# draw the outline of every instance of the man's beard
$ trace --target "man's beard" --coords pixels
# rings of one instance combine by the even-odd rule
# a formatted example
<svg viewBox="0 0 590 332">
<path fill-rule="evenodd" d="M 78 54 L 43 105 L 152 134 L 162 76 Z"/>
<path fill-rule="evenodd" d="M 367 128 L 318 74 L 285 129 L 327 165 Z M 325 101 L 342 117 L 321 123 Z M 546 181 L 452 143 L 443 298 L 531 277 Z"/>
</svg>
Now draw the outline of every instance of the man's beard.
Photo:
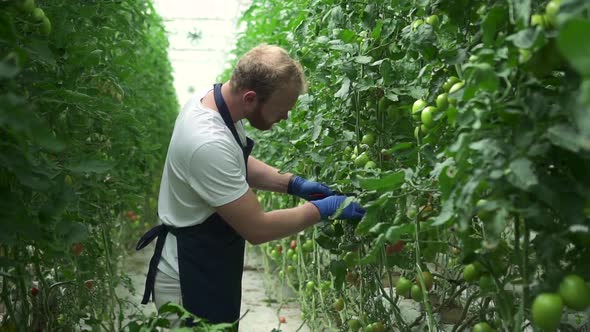
<svg viewBox="0 0 590 332">
<path fill-rule="evenodd" d="M 251 125 L 255 128 L 261 130 L 268 130 L 272 127 L 272 123 L 268 122 L 263 116 L 262 111 L 262 107 L 263 106 L 259 105 L 253 110 L 254 111 L 247 116 L 246 117 Z"/>
</svg>

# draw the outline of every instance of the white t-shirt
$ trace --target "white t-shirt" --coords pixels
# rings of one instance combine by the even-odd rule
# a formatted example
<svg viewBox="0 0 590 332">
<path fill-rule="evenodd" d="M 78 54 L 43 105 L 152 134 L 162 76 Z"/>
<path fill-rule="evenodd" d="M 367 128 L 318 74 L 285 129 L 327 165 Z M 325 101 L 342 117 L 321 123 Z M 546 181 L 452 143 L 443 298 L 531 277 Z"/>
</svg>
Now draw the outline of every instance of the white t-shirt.
<svg viewBox="0 0 590 332">
<path fill-rule="evenodd" d="M 176 227 L 186 227 L 201 223 L 215 212 L 214 208 L 231 202 L 243 196 L 249 188 L 246 179 L 246 170 L 242 150 L 225 124 L 219 112 L 206 107 L 200 101 L 210 90 L 195 94 L 185 105 L 177 118 L 168 150 L 161 181 L 158 203 L 158 214 L 162 223 Z M 168 232 L 158 269 L 173 278 L 179 279 L 177 244 L 175 236 Z M 242 144 L 246 145 L 246 137 L 243 125 L 240 120 L 235 125 Z"/>
</svg>

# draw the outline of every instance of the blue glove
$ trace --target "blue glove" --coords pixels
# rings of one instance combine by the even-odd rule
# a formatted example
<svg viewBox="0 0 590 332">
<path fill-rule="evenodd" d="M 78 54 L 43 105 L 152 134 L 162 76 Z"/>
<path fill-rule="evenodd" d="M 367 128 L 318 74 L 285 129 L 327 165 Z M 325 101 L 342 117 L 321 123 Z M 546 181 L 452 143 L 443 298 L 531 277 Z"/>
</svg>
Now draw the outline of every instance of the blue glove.
<svg viewBox="0 0 590 332">
<path fill-rule="evenodd" d="M 311 201 L 324 198 L 335 194 L 335 191 L 331 190 L 327 185 L 313 181 L 309 181 L 299 176 L 294 175 L 290 179 L 287 190 L 288 193 L 302 198 L 306 200 Z"/>
<path fill-rule="evenodd" d="M 319 200 L 310 202 L 315 205 L 318 209 L 320 213 L 322 219 L 327 219 L 335 213 L 347 197 L 348 196 L 332 196 Z M 341 213 L 337 218 L 340 219 L 360 219 L 365 215 L 365 211 L 360 205 L 355 202 L 351 202 L 347 207 L 343 209 Z"/>
</svg>

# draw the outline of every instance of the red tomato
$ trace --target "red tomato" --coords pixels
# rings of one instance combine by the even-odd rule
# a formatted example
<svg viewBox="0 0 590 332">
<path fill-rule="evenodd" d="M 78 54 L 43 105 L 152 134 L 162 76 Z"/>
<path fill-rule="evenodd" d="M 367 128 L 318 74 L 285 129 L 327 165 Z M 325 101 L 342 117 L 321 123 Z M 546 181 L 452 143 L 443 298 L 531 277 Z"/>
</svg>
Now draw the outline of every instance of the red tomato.
<svg viewBox="0 0 590 332">
<path fill-rule="evenodd" d="M 84 282 L 86 283 L 85 284 L 86 288 L 90 290 L 91 289 L 94 287 L 93 281 L 92 280 L 88 280 Z"/>
<path fill-rule="evenodd" d="M 83 244 L 79 243 L 74 243 L 76 244 L 73 244 L 71 249 L 73 254 L 76 256 L 80 256 L 84 248 Z"/>
<path fill-rule="evenodd" d="M 296 240 L 292 240 L 290 244 L 290 248 L 294 250 L 295 250 L 297 246 L 297 242 Z"/>
<path fill-rule="evenodd" d="M 403 240 L 399 240 L 394 244 L 390 244 L 386 246 L 386 254 L 389 256 L 393 255 L 394 253 L 398 253 L 402 251 L 405 245 L 405 243 Z"/>
<path fill-rule="evenodd" d="M 37 296 L 38 292 L 39 294 L 39 289 L 36 287 L 32 287 L 30 293 L 31 291 L 31 295 L 34 297 Z"/>
<path fill-rule="evenodd" d="M 286 318 L 283 316 L 281 316 L 280 319 L 279 318 L 281 324 L 285 324 L 286 322 Z"/>
</svg>

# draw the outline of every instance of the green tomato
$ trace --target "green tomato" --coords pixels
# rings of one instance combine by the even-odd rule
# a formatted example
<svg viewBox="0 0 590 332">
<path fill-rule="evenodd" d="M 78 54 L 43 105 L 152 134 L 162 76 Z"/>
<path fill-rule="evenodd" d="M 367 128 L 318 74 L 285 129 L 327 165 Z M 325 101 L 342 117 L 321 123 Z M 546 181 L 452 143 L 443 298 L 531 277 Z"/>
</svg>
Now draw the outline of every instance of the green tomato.
<svg viewBox="0 0 590 332">
<path fill-rule="evenodd" d="M 291 260 L 295 263 L 297 263 L 298 259 L 298 255 L 299 254 L 295 253 L 291 256 Z"/>
<path fill-rule="evenodd" d="M 529 61 L 531 59 L 532 55 L 531 51 L 527 49 L 519 49 L 519 63 L 525 63 Z"/>
<path fill-rule="evenodd" d="M 488 323 L 484 322 L 480 322 L 473 326 L 472 332 L 492 332 L 493 330 L 491 326 Z"/>
<path fill-rule="evenodd" d="M 374 144 L 375 142 L 375 135 L 371 133 L 369 133 L 365 135 L 362 137 L 361 143 L 363 144 L 366 144 L 370 146 Z"/>
<path fill-rule="evenodd" d="M 271 252 L 271 257 L 276 260 L 279 260 L 280 258 L 280 254 L 276 251 L 278 250 L 273 249 Z"/>
<path fill-rule="evenodd" d="M 360 168 L 365 166 L 369 160 L 369 157 L 366 152 L 363 152 L 362 154 L 357 157 L 354 161 L 355 166 L 359 167 Z"/>
<path fill-rule="evenodd" d="M 289 274 L 293 274 L 295 271 L 296 270 L 294 266 L 290 265 L 287 266 L 287 271 Z"/>
<path fill-rule="evenodd" d="M 434 27 L 437 27 L 440 21 L 438 16 L 436 15 L 432 15 L 427 18 L 426 19 L 426 23 Z"/>
<path fill-rule="evenodd" d="M 559 286 L 559 294 L 563 300 L 564 304 L 572 309 L 580 311 L 584 310 L 590 306 L 590 288 L 584 280 L 578 275 L 572 274 L 565 277 L 562 281 Z"/>
<path fill-rule="evenodd" d="M 383 323 L 381 322 L 376 322 L 372 324 L 372 332 L 385 332 L 385 327 Z"/>
<path fill-rule="evenodd" d="M 460 79 L 454 76 L 450 76 L 442 86 L 444 91 L 448 92 L 454 84 L 460 82 Z"/>
<path fill-rule="evenodd" d="M 320 290 L 324 293 L 326 293 L 330 291 L 332 285 L 331 281 L 322 281 L 320 285 Z"/>
<path fill-rule="evenodd" d="M 361 329 L 362 325 L 360 320 L 358 319 L 350 319 L 348 322 L 349 330 L 352 331 L 357 331 Z"/>
<path fill-rule="evenodd" d="M 423 293 L 421 288 L 417 285 L 412 285 L 411 290 L 411 298 L 416 301 L 422 301 L 423 299 Z"/>
<path fill-rule="evenodd" d="M 480 273 L 475 264 L 469 264 L 464 267 L 463 272 L 463 277 L 465 281 L 470 282 L 476 281 L 480 276 Z"/>
<path fill-rule="evenodd" d="M 367 162 L 364 167 L 366 169 L 375 169 L 377 166 L 375 162 L 370 160 L 370 161 Z"/>
<path fill-rule="evenodd" d="M 306 284 L 306 289 L 308 292 L 312 292 L 315 288 L 315 282 L 311 281 L 308 281 Z"/>
<path fill-rule="evenodd" d="M 563 302 L 560 296 L 554 293 L 540 293 L 534 300 L 532 306 L 532 320 L 535 326 L 547 331 L 555 331 L 558 327 L 560 323 L 563 309 Z"/>
<path fill-rule="evenodd" d="M 427 290 L 431 290 L 433 286 L 434 282 L 434 279 L 432 273 L 428 271 L 423 271 L 422 273 L 422 277 L 423 279 Z M 418 278 L 418 274 L 416 278 L 416 282 L 419 286 L 420 284 Z"/>
<path fill-rule="evenodd" d="M 456 92 L 464 87 L 464 81 L 460 81 L 452 85 L 452 86 L 449 91 L 450 95 L 451 94 L 455 92 Z"/>
<path fill-rule="evenodd" d="M 414 119 L 418 120 L 419 118 L 419 114 L 417 114 L 423 110 L 428 104 L 423 100 L 422 99 L 418 99 L 413 103 L 412 110 L 412 114 L 414 118 Z"/>
<path fill-rule="evenodd" d="M 421 120 L 423 124 L 427 127 L 432 127 L 433 123 L 433 113 L 435 113 L 436 109 L 435 107 L 430 106 L 421 111 Z"/>
<path fill-rule="evenodd" d="M 344 299 L 340 297 L 334 302 L 332 306 L 336 311 L 340 311 L 344 309 Z"/>
<path fill-rule="evenodd" d="M 416 29 L 424 23 L 424 21 L 422 19 L 419 19 L 415 20 L 412 24 L 412 28 L 415 30 Z"/>
<path fill-rule="evenodd" d="M 486 294 L 494 291 L 495 287 L 494 281 L 492 277 L 490 275 L 486 274 L 480 277 L 479 282 L 480 290 L 482 294 Z"/>
<path fill-rule="evenodd" d="M 279 277 L 280 279 L 284 279 L 285 275 L 285 274 L 284 270 L 280 270 L 279 273 Z"/>
<path fill-rule="evenodd" d="M 352 149 L 350 145 L 347 145 L 344 150 L 345 155 L 346 154 L 350 154 L 352 151 Z"/>
<path fill-rule="evenodd" d="M 358 263 L 358 254 L 354 252 L 347 252 L 343 257 L 343 259 L 346 264 L 349 268 L 356 266 Z"/>
<path fill-rule="evenodd" d="M 50 32 L 51 34 L 52 26 L 50 20 L 46 17 L 44 17 L 42 21 L 41 30 L 42 34 L 45 36 L 49 36 Z"/>
<path fill-rule="evenodd" d="M 428 133 L 429 129 L 428 131 L 428 127 L 426 127 L 423 123 L 420 127 L 420 132 L 424 133 L 424 134 Z"/>
<path fill-rule="evenodd" d="M 309 252 L 313 251 L 313 240 L 309 239 L 307 239 L 302 246 L 302 250 L 305 252 Z"/>
<path fill-rule="evenodd" d="M 552 0 L 546 5 L 545 12 L 546 16 L 548 20 L 548 22 L 555 26 L 556 25 L 556 21 L 557 15 L 559 12 L 560 6 L 562 1 L 560 0 Z"/>
<path fill-rule="evenodd" d="M 439 95 L 438 95 L 436 99 L 436 106 L 438 110 L 445 111 L 448 106 L 448 95 L 447 93 L 443 93 Z"/>
<path fill-rule="evenodd" d="M 546 23 L 544 15 L 538 14 L 532 14 L 530 22 L 531 26 L 539 26 L 542 28 L 546 27 L 547 24 Z"/>
<path fill-rule="evenodd" d="M 416 217 L 417 211 L 415 207 L 413 206 L 412 206 L 407 210 L 406 215 L 409 219 L 414 219 Z"/>
<path fill-rule="evenodd" d="M 42 22 L 44 17 L 46 17 L 44 12 L 43 9 L 39 8 L 34 8 L 34 9 L 32 12 L 32 16 L 34 20 L 38 22 Z"/>
<path fill-rule="evenodd" d="M 412 286 L 412 282 L 408 279 L 404 277 L 400 277 L 397 282 L 396 287 L 396 294 L 402 296 L 407 297 L 410 290 Z"/>
</svg>

